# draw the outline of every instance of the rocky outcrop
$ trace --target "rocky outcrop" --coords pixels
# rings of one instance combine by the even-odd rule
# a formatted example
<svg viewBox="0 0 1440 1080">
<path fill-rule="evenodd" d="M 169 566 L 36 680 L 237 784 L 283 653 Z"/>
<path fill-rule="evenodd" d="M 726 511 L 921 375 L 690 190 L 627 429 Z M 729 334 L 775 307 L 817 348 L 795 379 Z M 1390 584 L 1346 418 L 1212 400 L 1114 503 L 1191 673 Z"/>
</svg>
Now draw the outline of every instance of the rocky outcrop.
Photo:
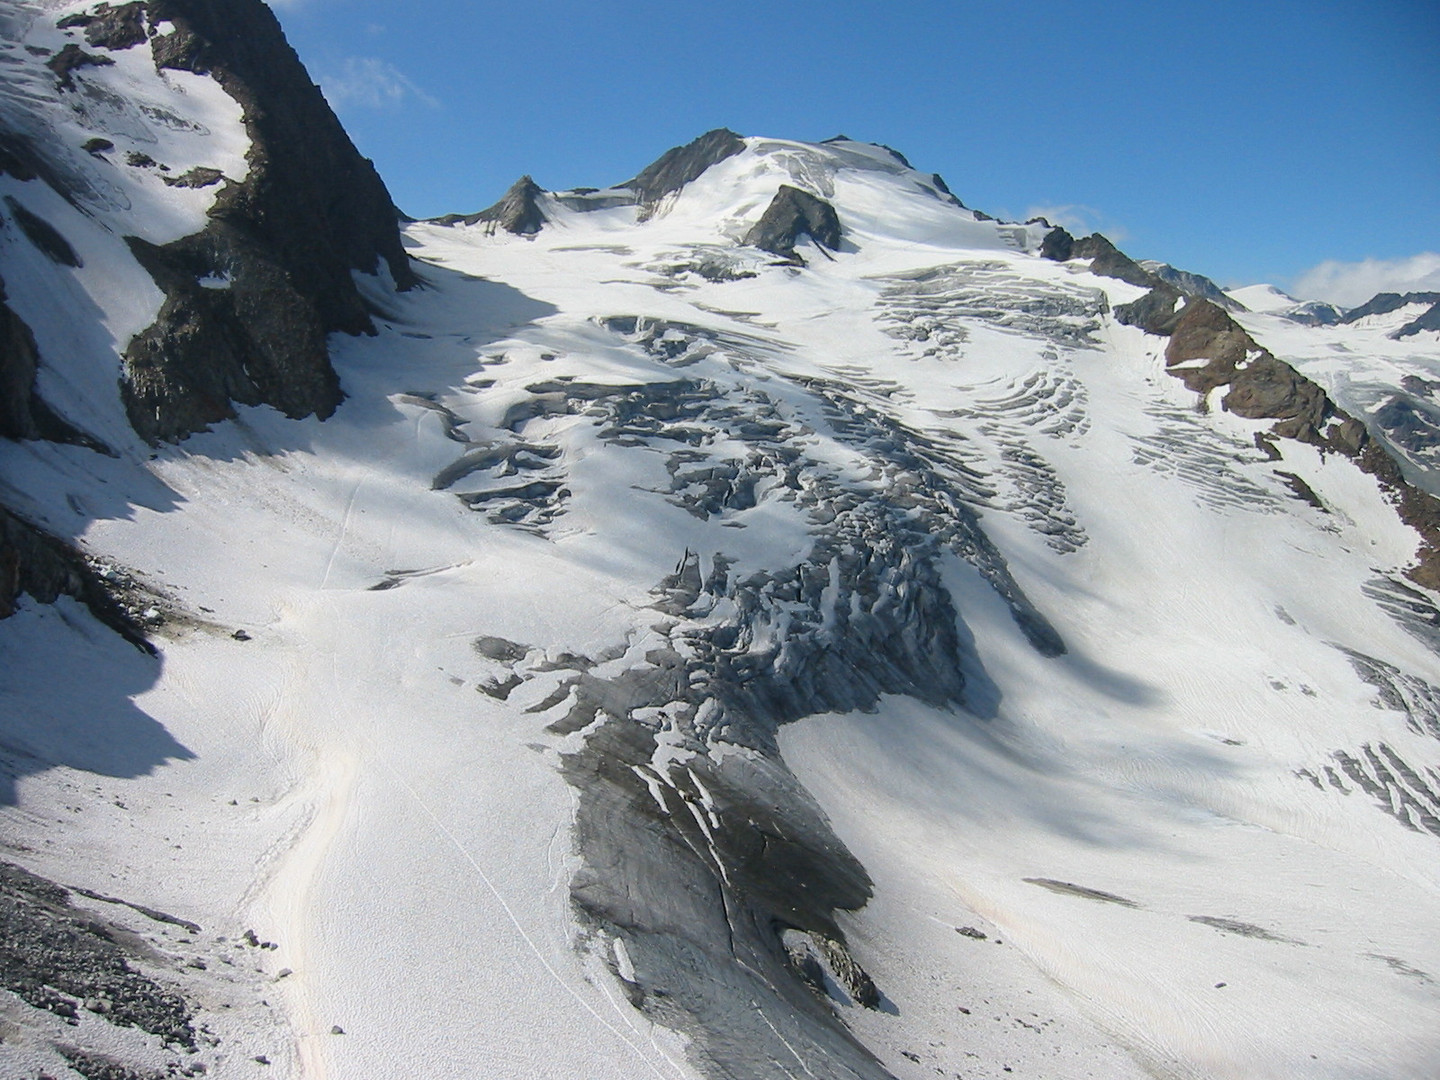
<svg viewBox="0 0 1440 1080">
<path fill-rule="evenodd" d="M 1412 336 L 1426 330 L 1440 331 L 1440 292 L 1412 292 L 1401 294 L 1390 292 L 1378 293 L 1364 304 L 1345 313 L 1339 322 L 1350 324 L 1367 317 L 1389 314 L 1407 306 L 1423 304 L 1431 306 L 1419 316 L 1392 333 L 1390 337 L 1397 340 Z"/>
<path fill-rule="evenodd" d="M 190 1005 L 177 993 L 161 985 L 132 966 L 132 961 L 152 959 L 121 928 L 108 926 L 95 917 L 71 907 L 69 891 L 12 864 L 0 862 L 0 985 L 34 1008 L 46 1010 L 75 1021 L 83 1008 L 119 1026 L 133 1026 L 158 1037 L 166 1043 L 192 1051 L 197 1047 Z"/>
<path fill-rule="evenodd" d="M 49 604 L 64 594 L 86 604 L 97 618 L 140 647 L 149 649 L 142 631 L 110 595 L 101 580 L 74 547 L 40 529 L 0 506 L 0 620 L 11 616 L 22 593 Z M 4 281 L 0 279 L 0 437 L 15 440 L 38 439 L 81 445 L 103 451 L 104 447 L 57 416 L 43 401 L 36 389 L 36 375 L 41 356 L 29 326 L 7 305 Z"/>
<path fill-rule="evenodd" d="M 1114 310 L 1115 319 L 1123 324 L 1136 326 L 1152 334 L 1167 336 L 1174 330 L 1183 310 L 1182 297 L 1179 291 L 1166 284 L 1161 284 L 1136 301 L 1117 306 Z"/>
<path fill-rule="evenodd" d="M 667 195 L 677 192 L 714 165 L 743 151 L 745 147 L 744 139 L 729 129 L 721 128 L 706 133 L 686 145 L 670 149 L 631 180 L 621 186 L 633 190 L 642 209 L 642 220 L 650 215 L 646 212 Z"/>
<path fill-rule="evenodd" d="M 1440 293 L 1432 292 L 1413 292 L 1402 294 L 1383 292 L 1377 294 L 1364 304 L 1347 312 L 1341 321 L 1346 324 L 1353 323 L 1367 317 L 1388 314 L 1411 304 L 1440 304 Z"/>
<path fill-rule="evenodd" d="M 1418 532 L 1422 542 L 1415 564 L 1406 573 L 1413 582 L 1431 589 L 1440 589 L 1440 501 L 1409 482 L 1382 443 L 1371 438 L 1362 422 L 1337 408 L 1322 388 L 1264 349 L 1227 312 L 1203 299 L 1191 299 L 1173 320 L 1159 316 L 1144 321 L 1137 316 L 1143 311 L 1157 312 L 1174 303 L 1174 297 L 1157 289 L 1139 302 L 1116 309 L 1138 317 L 1126 320 L 1151 332 L 1171 337 L 1164 356 L 1171 372 L 1198 394 L 1207 395 L 1218 388 L 1229 387 L 1220 404 L 1227 410 L 1245 418 L 1275 420 L 1270 436 L 1256 439 L 1275 457 L 1281 456 L 1273 440 L 1288 437 L 1346 456 L 1377 480 L 1393 502 L 1402 521 Z"/>
<path fill-rule="evenodd" d="M 291 416 L 330 415 L 343 397 L 323 343 L 328 332 L 366 333 L 374 327 L 350 273 L 387 269 L 399 288 L 415 282 L 399 239 L 397 212 L 372 164 L 360 156 L 283 35 L 278 22 L 261 0 L 151 0 L 142 6 L 150 27 L 165 20 L 175 27 L 170 34 L 150 37 L 156 67 L 211 75 L 242 107 L 251 145 L 247 179 L 225 184 L 210 212 L 211 223 L 203 232 L 162 249 L 133 245 L 167 296 L 159 317 L 127 350 L 123 395 L 132 424 L 148 440 L 177 439 L 233 414 L 232 402 L 272 404 Z M 203 290 L 200 280 L 228 280 L 228 290 Z"/>
<path fill-rule="evenodd" d="M 1089 259 L 1091 272 L 1148 288 L 1162 284 L 1161 280 L 1120 251 L 1104 235 L 1097 233 L 1077 240 L 1062 227 L 1055 227 L 1042 241 L 1040 252 L 1042 257 L 1061 262 L 1077 259 Z"/>
<path fill-rule="evenodd" d="M 1247 310 L 1244 305 L 1229 296 L 1209 278 L 1189 271 L 1181 270 L 1166 263 L 1150 260 L 1139 262 L 1140 267 L 1164 283 L 1168 284 L 1184 295 L 1205 299 L 1231 312 L 1242 312 Z"/>
<path fill-rule="evenodd" d="M 142 630 L 110 594 L 100 577 L 74 547 L 34 526 L 0 506 L 0 620 L 13 614 L 18 599 L 23 593 L 43 603 L 52 603 L 62 596 L 68 596 L 87 606 L 98 620 L 144 651 L 154 652 Z"/>
<path fill-rule="evenodd" d="M 113 7 L 108 3 L 101 3 L 90 12 L 78 13 L 61 19 L 58 24 L 61 28 L 84 27 L 86 41 L 92 46 L 101 47 L 113 50 L 123 50 L 144 43 L 147 39 L 144 15 L 146 5 L 138 0 Z"/>
<path fill-rule="evenodd" d="M 1320 301 L 1305 301 L 1279 313 L 1285 318 L 1303 325 L 1318 326 L 1331 326 L 1343 321 L 1344 315 L 1340 309 L 1331 304 Z"/>
<path fill-rule="evenodd" d="M 107 66 L 115 63 L 111 58 L 86 52 L 77 45 L 72 43 L 65 46 L 47 61 L 46 66 L 56 75 L 60 89 L 69 91 L 76 89 L 72 73 L 77 70 L 89 66 Z"/>
<path fill-rule="evenodd" d="M 538 233 L 548 220 L 539 205 L 539 199 L 545 193 L 528 174 L 515 182 L 498 202 L 481 212 L 470 215 L 449 215 L 435 219 L 435 223 L 447 226 L 484 224 L 491 235 L 498 229 L 517 235 L 526 236 Z"/>
<path fill-rule="evenodd" d="M 1362 424 L 1337 410 L 1322 389 L 1265 350 L 1225 311 L 1206 300 L 1193 300 L 1185 306 L 1170 333 L 1166 354 L 1167 365 L 1197 394 L 1206 395 L 1219 387 L 1230 387 L 1222 402 L 1224 408 L 1248 419 L 1275 419 L 1274 433 L 1279 437 L 1292 438 L 1326 448 L 1342 450 L 1353 457 L 1365 440 Z M 1338 444 L 1326 430 L 1332 420 L 1340 422 L 1334 436 L 1343 439 Z M 1209 361 L 1201 366 L 1190 363 L 1201 359 Z"/>
<path fill-rule="evenodd" d="M 1424 313 L 1401 328 L 1392 335 L 1395 339 L 1402 339 L 1416 334 L 1424 330 L 1440 331 L 1440 302 L 1437 302 Z"/>
<path fill-rule="evenodd" d="M 323 323 L 318 320 L 313 301 L 299 290 L 293 278 L 246 232 L 217 221 L 201 233 L 162 248 L 131 238 L 131 251 L 167 295 L 155 323 L 132 339 L 124 354 L 126 375 L 120 389 L 133 428 L 148 441 L 174 440 L 234 415 L 233 402 L 247 405 L 270 404 L 294 418 L 313 413 L 328 417 L 342 398 L 338 379 L 329 362 Z M 222 280 L 224 287 L 206 287 L 201 280 Z"/>
<path fill-rule="evenodd" d="M 1039 251 L 1041 257 L 1052 261 L 1063 262 L 1069 261 L 1073 256 L 1075 239 L 1066 229 L 1057 226 L 1051 229 L 1043 238 Z"/>
<path fill-rule="evenodd" d="M 803 261 L 794 248 L 801 236 L 807 236 L 823 248 L 838 250 L 841 238 L 841 228 L 837 213 L 831 204 L 807 192 L 789 185 L 782 185 L 760 220 L 747 234 L 743 242 L 802 265 Z"/>
</svg>

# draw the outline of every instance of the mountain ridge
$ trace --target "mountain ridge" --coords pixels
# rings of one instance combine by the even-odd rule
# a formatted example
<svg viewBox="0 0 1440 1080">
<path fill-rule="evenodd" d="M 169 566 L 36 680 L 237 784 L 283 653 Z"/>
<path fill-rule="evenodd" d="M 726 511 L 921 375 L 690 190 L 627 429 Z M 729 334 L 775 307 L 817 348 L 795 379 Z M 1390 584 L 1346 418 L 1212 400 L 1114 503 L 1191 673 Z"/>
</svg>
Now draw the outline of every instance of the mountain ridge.
<svg viewBox="0 0 1440 1080">
<path fill-rule="evenodd" d="M 17 872 L 0 874 L 0 914 L 74 921 L 98 903 L 151 951 L 149 974 L 207 1037 L 190 1046 L 126 1023 L 105 994 L 80 987 L 37 998 L 30 973 L 4 984 L 20 1038 L 0 1047 L 7 1068 L 249 1076 L 405 1075 L 422 1056 L 431 1074 L 713 1077 L 1002 1075 L 1344 1075 L 1356 1060 L 1418 1080 L 1440 1052 L 1415 1003 L 1439 967 L 1433 845 L 1440 836 L 1440 621 L 1429 338 L 1390 338 L 1384 318 L 1316 326 L 1212 302 L 1205 279 L 1133 261 L 1103 236 L 989 219 L 891 149 L 840 138 L 816 144 L 711 131 L 613 188 L 547 193 L 527 177 L 480 214 L 404 223 L 342 132 L 331 142 L 357 213 L 295 231 L 268 211 L 316 194 L 285 125 L 324 105 L 260 4 L 153 2 L 44 9 L 69 27 L 4 23 L 7 56 L 98 49 L 112 64 L 22 60 L 45 102 L 164 101 L 170 126 L 45 127 L 37 104 L 0 179 L 7 211 L 0 270 L 16 286 L 1 358 L 0 460 L 1 819 Z M 45 437 L 48 414 L 91 440 Z"/>
</svg>

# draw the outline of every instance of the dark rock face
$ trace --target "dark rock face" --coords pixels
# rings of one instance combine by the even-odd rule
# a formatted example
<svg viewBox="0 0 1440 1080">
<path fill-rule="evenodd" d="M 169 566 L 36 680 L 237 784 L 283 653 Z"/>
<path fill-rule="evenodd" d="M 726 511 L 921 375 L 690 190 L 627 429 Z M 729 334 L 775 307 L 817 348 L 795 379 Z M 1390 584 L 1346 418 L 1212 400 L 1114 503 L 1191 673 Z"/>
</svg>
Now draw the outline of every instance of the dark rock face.
<svg viewBox="0 0 1440 1080">
<path fill-rule="evenodd" d="M 1375 477 L 1390 496 L 1402 521 L 1418 532 L 1422 542 L 1415 565 L 1405 572 L 1412 581 L 1429 589 L 1440 589 L 1440 501 L 1406 480 L 1397 462 L 1379 441 L 1371 438 L 1362 422 L 1338 409 L 1321 388 L 1260 346 L 1227 312 L 1201 298 L 1188 303 L 1168 331 L 1167 363 L 1191 390 L 1203 395 L 1221 386 L 1230 387 L 1221 405 L 1228 410 L 1251 419 L 1276 419 L 1271 438 L 1261 441 L 1274 454 L 1280 453 L 1272 438 L 1293 438 L 1351 458 L 1361 469 Z M 1208 363 L 1175 369 L 1177 365 L 1203 359 Z M 1148 296 L 1128 309 L 1151 300 Z M 1402 304 L 1395 304 L 1385 310 L 1395 311 Z"/>
<path fill-rule="evenodd" d="M 69 243 L 51 224 L 33 213 L 11 196 L 5 196 L 4 203 L 11 216 L 31 243 L 54 262 L 68 267 L 77 268 L 82 265 L 81 260 Z"/>
<path fill-rule="evenodd" d="M 1225 409 L 1250 419 L 1276 419 L 1275 434 L 1327 447 L 1331 444 L 1321 428 L 1338 412 L 1318 385 L 1300 375 L 1258 345 L 1251 336 L 1222 309 L 1203 299 L 1188 303 L 1173 328 L 1165 357 L 1170 367 L 1197 359 L 1208 359 L 1207 365 L 1174 371 L 1191 390 L 1203 395 L 1220 386 L 1231 387 L 1223 402 Z"/>
<path fill-rule="evenodd" d="M 1073 257 L 1074 237 L 1062 227 L 1054 227 L 1043 239 L 1039 254 L 1044 258 L 1054 261 L 1063 262 L 1068 261 Z"/>
<path fill-rule="evenodd" d="M 1412 336 L 1423 330 L 1440 331 L 1440 302 L 1437 302 L 1423 314 L 1400 329 L 1391 336 L 1397 339 Z"/>
<path fill-rule="evenodd" d="M 43 603 L 52 603 L 63 594 L 86 605 L 97 619 L 146 652 L 154 651 L 141 630 L 112 597 L 99 577 L 75 548 L 0 507 L 0 619 L 13 615 L 17 598 L 24 593 Z"/>
<path fill-rule="evenodd" d="M 1154 289 L 1136 301 L 1118 306 L 1114 309 L 1115 318 L 1123 324 L 1136 326 L 1150 333 L 1158 335 L 1169 335 L 1174 329 L 1183 310 L 1180 306 L 1181 294 L 1173 287 L 1162 285 Z"/>
<path fill-rule="evenodd" d="M 746 235 L 744 243 L 792 260 L 800 261 L 794 246 L 802 236 L 808 236 L 823 248 L 838 250 L 841 238 L 841 228 L 837 213 L 832 205 L 809 193 L 788 185 L 782 185 L 760 220 Z"/>
<path fill-rule="evenodd" d="M 375 271 L 383 260 L 399 288 L 415 283 L 399 240 L 397 212 L 371 163 L 360 156 L 289 45 L 271 11 L 259 0 L 152 0 L 145 7 L 150 24 L 165 20 L 177 27 L 172 34 L 151 39 L 156 66 L 212 75 L 241 105 L 252 144 L 246 181 L 228 184 L 218 195 L 206 231 L 141 258 L 167 296 L 159 319 L 126 350 L 127 377 L 122 390 L 133 426 L 147 439 L 176 439 L 232 414 L 230 402 L 271 403 L 293 417 L 332 414 L 342 395 L 323 343 L 327 332 L 373 332 L 368 312 L 349 274 Z M 197 282 L 220 273 L 231 281 L 228 298 L 206 297 Z M 263 363 L 246 377 L 245 366 L 257 358 Z"/>
<path fill-rule="evenodd" d="M 77 550 L 0 507 L 0 620 L 13 614 L 18 597 L 25 593 L 47 604 L 65 594 L 87 605 L 98 619 L 140 647 L 149 649 L 142 632 L 114 600 Z M 15 439 L 39 439 L 83 445 L 100 451 L 105 448 L 55 415 L 36 392 L 35 379 L 40 357 L 32 331 L 7 304 L 4 283 L 0 280 L 0 437 Z"/>
<path fill-rule="evenodd" d="M 1330 326 L 1341 322 L 1344 316 L 1341 310 L 1330 304 L 1319 301 L 1309 301 L 1300 304 L 1289 310 L 1282 313 L 1284 318 L 1304 325 L 1319 326 Z"/>
<path fill-rule="evenodd" d="M 144 23 L 144 3 L 137 1 L 114 7 L 107 3 L 100 3 L 93 12 L 76 14 L 58 21 L 61 28 L 84 27 L 86 40 L 90 45 L 115 50 L 124 50 L 143 43 L 148 39 Z"/>
<path fill-rule="evenodd" d="M 15 439 L 45 439 L 100 448 L 98 443 L 72 427 L 53 413 L 37 393 L 35 383 L 40 358 L 35 338 L 29 327 L 7 304 L 4 283 L 0 278 L 0 437 Z"/>
<path fill-rule="evenodd" d="M 48 61 L 46 66 L 56 75 L 62 90 L 73 90 L 75 86 L 72 72 L 87 66 L 106 66 L 115 63 L 111 58 L 85 52 L 77 45 L 72 43 L 65 46 Z"/>
<path fill-rule="evenodd" d="M 1097 233 L 1074 242 L 1071 258 L 1092 260 L 1090 270 L 1098 275 L 1110 277 L 1143 287 L 1153 287 L 1160 283 L 1158 279 L 1118 249 L 1103 235 Z"/>
<path fill-rule="evenodd" d="M 1348 324 L 1369 316 L 1387 314 L 1410 304 L 1440 304 L 1440 293 L 1430 292 L 1414 292 L 1403 294 L 1383 292 L 1378 294 L 1361 306 L 1347 312 L 1341 321 Z"/>
<path fill-rule="evenodd" d="M 1061 227 L 1056 227 L 1043 239 L 1040 251 L 1042 257 L 1056 261 L 1068 261 L 1072 259 L 1091 259 L 1090 271 L 1096 274 L 1114 278 L 1133 284 L 1152 288 L 1163 282 L 1120 251 L 1102 234 L 1096 233 L 1078 240 Z"/>
<path fill-rule="evenodd" d="M 458 224 L 473 225 L 485 223 L 489 235 L 498 228 L 515 235 L 532 235 L 539 232 L 547 221 L 538 201 L 543 191 L 528 174 L 515 182 L 498 202 L 485 210 L 472 215 L 449 215 L 435 220 L 437 224 L 448 226 Z"/>
<path fill-rule="evenodd" d="M 1440 415 L 1434 407 L 1423 401 L 1399 396 L 1395 396 L 1373 414 L 1373 419 L 1386 433 L 1392 442 L 1418 455 L 1424 455 L 1440 447 Z M 1405 382 L 1411 382 L 1414 376 L 1406 378 Z M 1424 380 L 1413 380 L 1424 385 Z M 1405 386 L 1414 393 L 1411 386 Z"/>
<path fill-rule="evenodd" d="M 235 415 L 232 402 L 250 405 L 269 403 L 294 418 L 314 412 L 327 417 L 342 398 L 338 380 L 329 362 L 323 330 L 311 301 L 252 235 L 217 221 L 203 232 L 162 248 L 131 238 L 131 250 L 167 295 L 155 324 L 133 338 L 125 353 L 126 378 L 120 386 L 131 425 L 146 440 L 176 439 Z M 206 287 L 198 282 L 212 277 L 228 282 L 224 288 Z"/>
<path fill-rule="evenodd" d="M 224 179 L 223 173 L 216 169 L 198 166 L 177 177 L 163 177 L 163 181 L 167 186 L 197 189 L 214 186 Z"/>
<path fill-rule="evenodd" d="M 723 128 L 712 130 L 683 146 L 670 149 L 631 180 L 620 186 L 632 189 L 642 207 L 651 206 L 665 196 L 678 191 L 715 164 L 739 153 L 746 147 L 743 139 L 733 131 Z"/>
<path fill-rule="evenodd" d="M 1146 261 L 1138 265 L 1162 282 L 1170 285 L 1183 295 L 1205 299 L 1231 312 L 1249 310 L 1230 297 L 1210 279 L 1202 275 L 1179 269 L 1165 263 Z"/>
</svg>

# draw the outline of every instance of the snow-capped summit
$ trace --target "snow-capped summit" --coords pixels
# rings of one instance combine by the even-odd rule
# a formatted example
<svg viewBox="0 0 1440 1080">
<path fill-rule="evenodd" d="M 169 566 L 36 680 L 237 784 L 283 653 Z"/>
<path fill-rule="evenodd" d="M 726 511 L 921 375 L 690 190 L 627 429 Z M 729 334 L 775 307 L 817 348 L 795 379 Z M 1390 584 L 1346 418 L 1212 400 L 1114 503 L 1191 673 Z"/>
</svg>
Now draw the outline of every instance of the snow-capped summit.
<svg viewBox="0 0 1440 1080">
<path fill-rule="evenodd" d="M 1289 309 L 1298 305 L 1300 301 L 1271 284 L 1259 284 L 1232 289 L 1226 294 L 1249 311 L 1270 314 Z"/>
<path fill-rule="evenodd" d="M 403 225 L 257 0 L 147 0 L 123 5 L 14 3 L 0 9 L 8 102 L 0 146 L 0 911 L 5 1075 L 289 1077 L 859 1077 L 1430 1077 L 1440 1056 L 1431 1009 L 1440 964 L 1440 465 L 1440 357 L 1433 332 L 1390 337 L 1406 306 L 1331 325 L 1301 325 L 1290 298 L 1258 286 L 1221 301 L 1204 278 L 1131 259 L 1103 236 L 990 220 L 891 149 L 841 138 L 817 144 L 712 131 L 610 188 L 549 191 L 525 176 L 486 211 Z"/>
</svg>

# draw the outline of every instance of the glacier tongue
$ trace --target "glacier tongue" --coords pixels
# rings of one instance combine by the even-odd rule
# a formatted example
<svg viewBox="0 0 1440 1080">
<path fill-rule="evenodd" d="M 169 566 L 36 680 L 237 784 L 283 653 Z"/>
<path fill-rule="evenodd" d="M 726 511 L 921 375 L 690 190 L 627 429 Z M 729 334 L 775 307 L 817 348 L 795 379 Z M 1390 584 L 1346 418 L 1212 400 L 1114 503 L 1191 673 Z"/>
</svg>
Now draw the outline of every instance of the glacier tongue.
<svg viewBox="0 0 1440 1080">
<path fill-rule="evenodd" d="M 85 545 L 101 577 L 153 598 L 164 663 L 124 651 L 76 605 L 20 599 L 0 628 L 5 761 L 16 795 L 0 812 L 9 851 L 31 871 L 204 925 L 188 956 L 236 972 L 225 989 L 249 1011 L 197 1057 L 224 1076 L 868 1077 L 1429 1077 L 1440 1055 L 1430 1017 L 1440 976 L 1440 701 L 1435 596 L 1405 577 L 1421 545 L 1374 477 L 1323 445 L 1288 439 L 1185 388 L 1206 357 L 1166 366 L 1163 341 L 1112 315 L 1149 288 L 1038 256 L 1048 228 L 987 221 L 891 151 L 846 140 L 810 144 L 716 134 L 620 189 L 522 194 L 542 219 L 515 233 L 463 216 L 406 226 L 422 289 L 356 276 L 378 334 L 328 342 L 346 399 L 327 422 L 254 406 L 147 459 L 33 441 L 2 444 L 8 503 Z M 1303 326 L 1259 305 L 1235 317 L 1265 346 L 1343 399 L 1333 343 L 1377 340 L 1385 327 Z M 792 238 L 804 266 L 741 244 L 783 185 L 834 208 L 835 244 Z M 1440 359 L 1423 336 L 1375 352 L 1364 378 L 1432 374 Z M 160 1070 L 179 1052 L 133 1031 L 106 1050 Z M 22 1011 L 25 1067 L 73 1036 Z M 181 945 L 156 939 L 155 979 L 171 978 Z M 105 676 L 62 686 L 43 673 L 64 662 Z M 29 305 L 42 349 L 63 330 Z M 283 1002 L 288 1029 L 244 996 Z M 115 257 L 138 296 L 149 278 Z M 104 1030 L 87 1005 L 77 1039 Z"/>
</svg>

